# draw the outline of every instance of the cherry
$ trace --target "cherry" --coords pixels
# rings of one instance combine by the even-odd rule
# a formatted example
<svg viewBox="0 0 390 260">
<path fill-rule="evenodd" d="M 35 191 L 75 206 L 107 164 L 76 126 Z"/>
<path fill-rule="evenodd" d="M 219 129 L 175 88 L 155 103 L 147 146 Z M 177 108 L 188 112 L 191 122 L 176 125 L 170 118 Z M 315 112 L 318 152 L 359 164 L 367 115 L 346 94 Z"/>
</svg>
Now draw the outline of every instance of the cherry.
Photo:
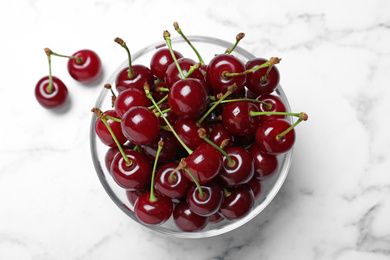
<svg viewBox="0 0 390 260">
<path fill-rule="evenodd" d="M 255 103 L 258 107 L 260 112 L 287 112 L 286 108 L 282 101 L 278 96 L 272 95 L 262 95 L 258 97 L 255 99 L 264 102 L 264 103 Z M 266 115 L 261 115 L 259 116 L 260 120 L 260 124 L 265 121 L 272 118 L 286 118 L 286 115 L 264 114 Z M 269 105 L 268 106 L 264 104 L 265 103 Z"/>
<path fill-rule="evenodd" d="M 155 187 L 159 192 L 168 197 L 173 198 L 180 198 L 187 194 L 190 182 L 184 175 L 182 169 L 178 168 L 179 164 L 178 162 L 167 162 L 159 167 L 156 172 L 156 176 Z"/>
<path fill-rule="evenodd" d="M 35 96 L 39 104 L 45 108 L 50 109 L 56 109 L 64 106 L 67 101 L 68 97 L 68 90 L 64 83 L 58 78 L 54 76 L 51 76 L 52 80 L 50 85 L 50 76 L 47 76 L 40 79 L 36 85 L 35 90 Z"/>
<path fill-rule="evenodd" d="M 233 73 L 239 73 L 245 71 L 245 65 L 237 58 L 229 54 L 219 54 L 212 59 L 209 63 L 207 67 L 206 76 L 206 80 L 207 84 L 213 88 L 213 94 L 223 93 L 227 92 L 227 88 L 235 83 L 237 86 L 236 93 L 243 89 L 246 81 L 246 75 L 242 75 L 231 77 L 224 76 L 226 72 Z"/>
<path fill-rule="evenodd" d="M 193 175 L 195 179 L 200 183 L 198 184 L 204 184 L 211 181 L 213 179 L 218 175 L 222 167 L 222 157 L 219 151 L 211 145 L 207 143 L 201 143 L 186 159 L 187 166 L 190 171 Z M 186 172 L 185 175 L 190 181 L 193 181 L 192 178 L 188 172 Z"/>
<path fill-rule="evenodd" d="M 173 210 L 173 204 L 171 199 L 156 192 L 155 195 L 156 200 L 150 201 L 151 191 L 147 191 L 140 195 L 136 201 L 134 207 L 134 211 L 137 218 L 143 223 L 149 225 L 159 225 L 164 223 L 171 217 Z"/>
<path fill-rule="evenodd" d="M 152 168 L 150 163 L 145 156 L 138 152 L 131 150 L 125 149 L 124 152 L 128 160 L 127 162 L 125 158 L 121 153 L 116 155 L 112 162 L 110 171 L 113 178 L 118 185 L 124 189 L 133 190 L 141 189 L 150 182 L 152 173 Z"/>
<path fill-rule="evenodd" d="M 279 83 L 280 79 L 280 75 L 278 69 L 273 65 L 279 63 L 280 59 L 275 58 L 270 60 L 272 64 L 271 66 L 258 69 L 248 74 L 247 73 L 246 87 L 251 91 L 257 95 L 264 95 L 272 93 Z M 247 70 L 252 69 L 256 67 L 264 64 L 268 62 L 268 60 L 261 58 L 255 58 L 248 61 L 245 66 Z"/>
<path fill-rule="evenodd" d="M 175 225 L 181 230 L 187 232 L 194 232 L 203 230 L 207 225 L 209 220 L 209 218 L 198 215 L 191 211 L 189 207 L 185 201 L 181 201 L 175 208 L 173 212 L 173 217 Z"/>
<path fill-rule="evenodd" d="M 166 71 L 169 65 L 173 63 L 174 61 L 170 52 L 168 48 L 159 48 L 153 55 L 150 62 L 150 68 L 154 76 L 155 76 L 160 79 L 164 79 L 165 77 Z M 174 54 L 177 59 L 183 58 L 183 56 L 180 52 L 173 50 Z"/>
<path fill-rule="evenodd" d="M 231 160 L 229 161 L 226 156 L 223 159 L 223 167 L 219 175 L 219 177 L 223 185 L 227 187 L 236 187 L 245 184 L 251 180 L 254 175 L 255 166 L 254 165 L 254 161 L 251 155 L 248 151 L 243 148 L 239 147 L 229 147 L 223 151 L 229 156 Z"/>
<path fill-rule="evenodd" d="M 215 214 L 219 209 L 223 199 L 223 190 L 220 184 L 214 181 L 208 183 L 200 185 L 202 192 L 201 196 L 199 190 L 196 185 L 192 185 L 188 191 L 187 196 L 187 203 L 190 209 L 195 213 L 201 216 L 209 216 Z"/>
<path fill-rule="evenodd" d="M 165 77 L 165 81 L 168 88 L 170 89 L 177 81 L 182 80 L 185 78 L 181 76 L 180 72 L 177 67 L 178 66 L 180 67 L 183 74 L 186 76 L 191 69 L 191 66 L 193 66 L 197 63 L 193 60 L 188 58 L 181 58 L 177 60 L 178 64 L 172 63 L 168 66 Z M 189 78 L 193 78 L 198 79 L 202 81 L 204 81 L 204 77 L 202 73 L 198 70 L 194 70 L 188 77 Z"/>
<path fill-rule="evenodd" d="M 133 206 L 135 205 L 135 203 L 140 196 L 141 195 L 147 191 L 148 191 L 147 189 L 143 188 L 136 190 L 126 190 L 126 196 L 130 204 Z"/>
<path fill-rule="evenodd" d="M 199 126 L 197 126 L 197 119 L 195 118 L 178 118 L 175 122 L 173 126 L 174 129 L 179 137 L 183 142 L 186 145 L 191 149 L 194 149 L 204 142 L 199 136 L 198 132 L 200 128 L 204 128 L 206 129 L 206 133 L 208 136 L 208 130 L 207 126 L 204 122 Z"/>
<path fill-rule="evenodd" d="M 80 82 L 87 84 L 91 83 L 97 80 L 101 76 L 102 72 L 102 64 L 100 59 L 98 55 L 94 51 L 86 49 L 83 49 L 73 54 L 72 57 L 78 57 L 76 58 L 70 58 L 67 65 L 68 71 L 72 78 Z"/>
<path fill-rule="evenodd" d="M 209 217 L 209 223 L 215 224 L 220 222 L 224 220 L 224 219 L 218 212 L 210 216 Z"/>
<path fill-rule="evenodd" d="M 263 152 L 257 144 L 253 144 L 248 150 L 248 151 L 252 156 L 254 160 L 255 166 L 255 177 L 260 180 L 263 180 L 268 178 L 277 172 L 278 164 L 277 156 Z"/>
<path fill-rule="evenodd" d="M 107 150 L 105 157 L 105 164 L 106 168 L 110 173 L 111 164 L 116 155 L 120 153 L 120 149 L 116 146 L 115 147 L 111 147 L 111 148 Z M 134 147 L 134 145 L 132 143 L 128 142 L 121 146 L 126 149 L 133 149 Z"/>
<path fill-rule="evenodd" d="M 248 183 L 249 188 L 251 189 L 254 195 L 255 200 L 259 198 L 262 191 L 262 187 L 263 187 L 262 181 L 254 177 Z"/>
<path fill-rule="evenodd" d="M 128 139 L 133 143 L 137 145 L 142 145 L 150 143 L 156 139 L 159 135 L 160 129 L 159 121 L 155 114 L 145 107 L 140 106 L 136 106 L 127 111 L 122 118 L 121 127 L 124 136 Z"/>
<path fill-rule="evenodd" d="M 144 91 L 136 88 L 132 88 L 128 89 L 123 90 L 125 91 L 120 92 L 115 101 L 114 106 L 116 112 L 117 112 L 118 116 L 122 118 L 125 113 L 131 108 L 137 106 L 143 106 L 147 107 L 151 105 L 150 101 L 146 96 Z"/>
<path fill-rule="evenodd" d="M 248 186 L 244 185 L 230 190 L 225 193 L 225 197 L 222 203 L 219 211 L 225 219 L 232 220 L 239 219 L 245 216 L 250 212 L 253 207 L 255 201 L 253 192 Z"/>
<path fill-rule="evenodd" d="M 293 128 L 289 131 L 283 135 L 282 133 L 291 128 L 291 124 L 283 119 L 271 119 L 264 122 L 260 125 L 256 131 L 255 135 L 256 143 L 259 145 L 260 149 L 267 153 L 276 155 L 282 153 L 286 152 L 291 149 L 295 141 L 295 131 Z"/>
<path fill-rule="evenodd" d="M 169 94 L 168 101 L 171 108 L 174 113 L 180 117 L 196 117 L 202 114 L 206 109 L 209 103 L 209 96 L 207 91 L 206 86 L 203 82 L 197 79 L 187 78 L 189 79 L 178 80 L 171 88 Z"/>
<path fill-rule="evenodd" d="M 153 85 L 154 81 L 153 75 L 150 69 L 143 65 L 132 65 L 130 52 L 125 42 L 121 38 L 116 38 L 115 41 L 124 48 L 127 52 L 128 56 L 129 66 L 121 71 L 117 76 L 116 81 L 116 88 L 119 93 L 126 89 L 131 88 L 139 88 L 142 92 L 144 87 L 145 83 L 149 85 Z"/>
<path fill-rule="evenodd" d="M 211 128 L 211 132 L 209 135 L 209 139 L 218 146 L 221 146 L 222 144 L 225 140 L 230 140 L 228 141 L 227 141 L 224 147 L 226 148 L 229 147 L 233 146 L 234 140 L 234 136 L 224 127 L 222 122 L 213 122 L 209 124 L 210 130 Z"/>
<path fill-rule="evenodd" d="M 140 146 L 141 151 L 149 161 L 154 161 L 157 153 L 159 140 L 160 141 L 164 141 L 164 145 L 160 153 L 158 160 L 158 162 L 165 162 L 170 161 L 174 159 L 176 155 L 178 147 L 176 140 L 174 136 L 171 132 L 165 131 L 160 131 L 160 132 L 157 138 L 150 143 L 143 145 Z"/>
<path fill-rule="evenodd" d="M 101 142 L 108 146 L 112 147 L 116 147 L 117 145 L 109 130 L 108 131 L 107 127 L 102 120 L 97 120 L 95 124 L 95 131 Z M 122 132 L 121 127 L 121 123 L 113 120 L 111 119 L 107 119 L 107 122 L 116 137 L 116 138 L 120 144 L 124 144 L 127 140 L 127 139 Z M 105 114 L 112 117 L 117 118 L 118 116 L 115 110 L 108 110 L 103 113 Z"/>
<path fill-rule="evenodd" d="M 226 104 L 223 111 L 222 116 L 222 121 L 224 126 L 231 134 L 238 135 L 247 135 L 255 132 L 259 124 L 259 117 L 250 117 L 250 111 L 258 112 L 258 108 L 253 102 L 249 101 L 237 101 L 235 102 L 231 102 Z"/>
<path fill-rule="evenodd" d="M 174 124 L 178 117 L 177 116 L 170 108 L 170 106 L 168 102 L 164 102 L 160 104 L 159 103 L 159 107 L 162 111 L 166 111 L 162 113 L 164 114 L 164 116 L 169 122 L 172 126 Z M 165 121 L 161 115 L 159 118 L 158 117 L 161 126 L 165 126 L 167 125 Z"/>
</svg>

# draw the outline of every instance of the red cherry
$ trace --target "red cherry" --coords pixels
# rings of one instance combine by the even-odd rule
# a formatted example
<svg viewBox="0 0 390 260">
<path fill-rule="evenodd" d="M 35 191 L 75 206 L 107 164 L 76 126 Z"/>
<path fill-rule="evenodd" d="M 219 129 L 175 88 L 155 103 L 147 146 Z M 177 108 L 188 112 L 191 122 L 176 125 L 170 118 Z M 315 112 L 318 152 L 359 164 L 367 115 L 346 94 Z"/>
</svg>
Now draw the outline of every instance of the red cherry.
<svg viewBox="0 0 390 260">
<path fill-rule="evenodd" d="M 119 117 L 123 117 L 124 114 L 131 108 L 137 106 L 142 106 L 147 107 L 151 105 L 151 101 L 147 98 L 145 92 L 142 90 L 134 88 L 130 88 L 120 92 L 115 101 L 114 106 L 115 110 L 119 116 Z"/>
<path fill-rule="evenodd" d="M 168 67 L 165 77 L 165 81 L 169 90 L 173 85 L 173 84 L 180 80 L 182 80 L 182 78 L 179 72 L 175 63 L 171 63 Z M 195 65 L 197 63 L 193 60 L 188 58 L 181 58 L 177 60 L 180 68 L 185 76 L 189 71 L 191 66 Z M 187 78 L 193 78 L 198 79 L 202 81 L 204 81 L 204 77 L 202 73 L 198 70 L 196 70 Z"/>
<path fill-rule="evenodd" d="M 71 56 L 81 58 L 81 62 L 78 62 L 78 60 L 73 58 L 68 60 L 68 71 L 72 78 L 80 82 L 87 84 L 92 83 L 100 77 L 102 73 L 102 64 L 100 59 L 98 55 L 92 50 L 85 49 L 77 52 Z"/>
<path fill-rule="evenodd" d="M 224 219 L 218 212 L 210 216 L 209 217 L 209 223 L 215 224 L 220 222 L 224 220 Z"/>
<path fill-rule="evenodd" d="M 201 216 L 209 216 L 214 214 L 218 211 L 223 200 L 223 190 L 220 184 L 214 181 L 201 185 L 201 189 L 203 194 L 203 198 L 200 194 L 199 190 L 196 185 L 192 185 L 189 190 L 187 194 L 187 203 L 190 209 L 195 213 Z"/>
<path fill-rule="evenodd" d="M 207 125 L 203 123 L 199 126 L 197 126 L 197 118 L 178 118 L 175 122 L 173 126 L 174 129 L 179 137 L 184 143 L 186 145 L 191 149 L 195 149 L 200 144 L 204 142 L 199 136 L 198 132 L 200 128 L 205 128 L 207 136 L 209 133 Z"/>
<path fill-rule="evenodd" d="M 260 112 L 287 112 L 286 108 L 282 101 L 278 96 L 272 95 L 263 95 L 258 97 L 255 99 L 266 103 L 272 106 L 269 109 L 265 104 L 256 102 L 256 104 L 258 107 Z M 260 124 L 265 121 L 269 119 L 277 118 L 281 118 L 283 119 L 287 117 L 284 115 L 277 115 L 267 114 L 265 115 L 261 115 L 259 116 L 260 120 Z"/>
<path fill-rule="evenodd" d="M 206 217 L 200 216 L 191 211 L 189 207 L 185 201 L 182 202 L 176 206 L 173 212 L 173 217 L 175 225 L 181 230 L 187 232 L 194 232 L 203 230 L 207 225 L 210 218 Z"/>
<path fill-rule="evenodd" d="M 234 93 L 241 91 L 244 87 L 246 80 L 246 75 L 234 76 L 230 77 L 224 76 L 224 72 L 235 73 L 240 73 L 245 71 L 245 65 L 237 58 L 229 54 L 221 54 L 214 57 L 209 63 L 207 67 L 206 76 L 206 80 L 207 84 L 213 88 L 213 94 L 223 93 L 227 93 L 227 88 L 231 86 L 235 83 L 238 86 Z"/>
<path fill-rule="evenodd" d="M 183 174 L 183 170 L 179 170 L 175 171 L 179 164 L 178 162 L 169 162 L 160 166 L 156 172 L 155 181 L 155 186 L 158 191 L 164 195 L 171 198 L 180 198 L 187 194 L 190 182 Z M 170 179 L 170 176 L 174 170 L 175 172 Z"/>
<path fill-rule="evenodd" d="M 174 61 L 170 52 L 169 49 L 165 48 L 159 48 L 154 54 L 151 59 L 150 64 L 150 68 L 152 72 L 156 77 L 160 79 L 164 79 L 165 77 L 166 71 L 169 65 L 173 63 Z M 183 56 L 180 52 L 173 50 L 176 59 L 179 59 L 183 57 Z"/>
<path fill-rule="evenodd" d="M 131 166 L 127 166 L 125 160 L 121 154 L 117 154 L 112 162 L 110 171 L 113 178 L 118 185 L 124 189 L 135 190 L 143 188 L 150 182 L 152 173 L 152 169 L 151 165 L 147 159 L 140 153 L 133 150 L 123 150 L 131 162 Z"/>
<path fill-rule="evenodd" d="M 106 169 L 110 172 L 111 165 L 113 160 L 118 153 L 120 153 L 120 151 L 118 147 L 111 147 L 111 148 L 107 150 L 105 157 L 105 163 Z M 122 146 L 123 149 L 133 149 L 134 147 L 134 145 L 129 142 L 128 142 L 123 145 Z"/>
<path fill-rule="evenodd" d="M 209 96 L 207 91 L 206 86 L 203 82 L 197 79 L 188 78 L 188 79 L 179 80 L 172 86 L 169 92 L 168 101 L 171 108 L 174 113 L 180 117 L 196 117 L 200 115 L 205 111 L 208 106 L 209 102 Z"/>
<path fill-rule="evenodd" d="M 223 141 L 228 139 L 229 141 L 225 147 L 226 148 L 233 146 L 234 142 L 234 136 L 224 127 L 222 122 L 212 122 L 209 126 L 211 130 L 210 136 L 209 139 L 218 146 L 222 146 L 221 145 Z"/>
<path fill-rule="evenodd" d="M 153 86 L 154 82 L 154 78 L 152 73 L 151 73 L 150 69 L 143 65 L 133 65 L 132 68 L 134 75 L 133 77 L 129 78 L 128 73 L 129 73 L 129 69 L 128 67 L 122 70 L 118 75 L 116 79 L 116 88 L 119 93 L 125 90 L 126 89 L 132 88 L 136 88 L 142 91 L 143 91 L 145 83 L 149 85 L 149 86 Z"/>
<path fill-rule="evenodd" d="M 117 146 L 111 134 L 104 123 L 100 120 L 97 120 L 95 124 L 95 131 L 100 140 L 106 145 L 111 147 L 115 147 Z M 124 144 L 127 140 L 127 138 L 123 135 L 121 127 L 121 123 L 118 122 L 111 119 L 106 119 L 107 122 L 117 139 L 120 144 Z M 115 110 L 108 110 L 104 112 L 104 113 L 115 118 L 119 118 Z"/>
<path fill-rule="evenodd" d="M 135 203 L 134 207 L 134 211 L 137 218 L 143 223 L 149 225 L 159 225 L 164 223 L 171 217 L 173 210 L 173 203 L 169 198 L 162 195 L 157 192 L 155 194 L 156 200 L 151 202 L 150 197 L 150 191 L 147 191 L 139 196 Z"/>
<path fill-rule="evenodd" d="M 148 191 L 147 189 L 143 188 L 136 190 L 126 190 L 126 196 L 130 204 L 133 206 L 135 205 L 135 203 L 140 196 L 141 195 L 147 191 Z"/>
<path fill-rule="evenodd" d="M 278 161 L 276 156 L 274 155 L 263 152 L 257 144 L 253 144 L 248 150 L 248 151 L 252 156 L 254 160 L 255 166 L 255 177 L 261 180 L 267 179 L 275 173 L 276 173 L 278 166 Z"/>
<path fill-rule="evenodd" d="M 124 114 L 121 124 L 121 128 L 123 133 L 126 138 L 130 140 L 133 144 L 140 145 L 148 144 L 155 140 L 158 136 L 160 132 L 160 128 L 159 121 L 155 114 L 145 107 L 137 106 L 132 108 Z"/>
<path fill-rule="evenodd" d="M 250 212 L 253 207 L 255 201 L 253 191 L 247 186 L 241 186 L 230 190 L 230 195 L 224 198 L 224 200 L 220 208 L 220 212 L 225 219 L 232 220 L 239 219 L 245 216 Z"/>
<path fill-rule="evenodd" d="M 259 124 L 259 119 L 256 115 L 255 117 L 250 116 L 250 111 L 258 112 L 258 108 L 253 102 L 247 101 L 237 101 L 235 102 L 231 102 L 227 103 L 223 110 L 222 117 L 222 121 L 224 126 L 231 134 L 238 135 L 247 135 L 255 132 Z"/>
<path fill-rule="evenodd" d="M 246 85 L 248 89 L 257 95 L 264 95 L 269 94 L 274 91 L 274 89 L 278 86 L 280 78 L 279 71 L 274 65 L 270 70 L 268 75 L 266 76 L 265 81 L 261 78 L 267 74 L 268 67 L 262 68 L 249 73 L 247 76 Z M 246 69 L 248 70 L 263 64 L 267 62 L 268 60 L 261 58 L 254 58 L 256 59 L 249 60 L 246 64 Z"/>
<path fill-rule="evenodd" d="M 36 85 L 35 90 L 35 96 L 40 105 L 48 109 L 54 109 L 62 107 L 67 101 L 68 97 L 68 90 L 64 83 L 58 78 L 52 75 L 52 90 L 48 90 L 49 82 L 49 75 L 40 79 Z"/>
<path fill-rule="evenodd" d="M 259 198 L 262 191 L 262 187 L 263 187 L 262 181 L 254 177 L 248 183 L 249 188 L 251 189 L 254 195 L 255 200 Z"/>
<path fill-rule="evenodd" d="M 278 135 L 282 133 L 290 127 L 290 123 L 283 119 L 272 119 L 266 121 L 260 125 L 256 131 L 255 135 L 256 143 L 259 145 L 260 149 L 267 153 L 276 155 L 282 153 L 284 153 L 291 149 L 295 141 L 295 130 L 293 129 L 286 134 L 282 137 L 278 139 Z"/>
<path fill-rule="evenodd" d="M 178 118 L 176 114 L 171 110 L 168 111 L 163 113 L 165 118 L 166 118 L 171 125 L 173 125 L 177 119 Z M 170 106 L 168 102 L 164 102 L 159 105 L 159 109 L 160 107 L 161 111 L 163 111 L 170 108 Z M 165 126 L 167 125 L 165 120 L 164 120 L 162 116 L 158 117 L 161 126 Z"/>
<path fill-rule="evenodd" d="M 158 145 L 159 141 L 162 141 L 164 144 L 162 150 L 161 150 L 159 155 L 158 162 L 165 162 L 170 161 L 174 159 L 176 155 L 178 147 L 175 136 L 170 132 L 166 131 L 160 131 L 159 136 L 154 140 L 150 143 L 141 146 L 141 151 L 149 161 L 154 161 L 157 153 Z"/>
</svg>

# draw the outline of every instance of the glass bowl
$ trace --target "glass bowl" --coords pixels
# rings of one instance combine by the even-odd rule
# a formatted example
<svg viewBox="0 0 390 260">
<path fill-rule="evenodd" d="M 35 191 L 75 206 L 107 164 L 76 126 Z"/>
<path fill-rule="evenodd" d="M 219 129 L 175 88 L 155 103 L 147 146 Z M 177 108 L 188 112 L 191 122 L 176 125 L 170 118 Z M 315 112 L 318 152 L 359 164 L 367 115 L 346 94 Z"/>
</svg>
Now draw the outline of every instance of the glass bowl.
<svg viewBox="0 0 390 260">
<path fill-rule="evenodd" d="M 152 230 L 171 236 L 185 238 L 197 238 L 217 236 L 233 230 L 245 224 L 258 215 L 265 209 L 277 194 L 284 182 L 289 171 L 292 159 L 293 150 L 278 156 L 278 167 L 277 172 L 268 179 L 262 182 L 262 191 L 251 212 L 244 217 L 234 221 L 225 220 L 215 224 L 208 224 L 206 228 L 201 231 L 195 232 L 183 232 L 176 227 L 171 217 L 169 221 L 161 225 L 155 226 L 149 226 L 142 223 L 138 220 L 133 212 L 133 207 L 128 201 L 125 190 L 115 183 L 105 166 L 105 155 L 109 147 L 103 144 L 97 137 L 94 129 L 95 121 L 98 119 L 93 114 L 90 127 L 90 145 L 93 162 L 97 175 L 103 187 L 106 191 L 108 195 L 121 210 L 134 221 Z M 211 37 L 201 36 L 188 36 L 187 38 L 191 41 L 201 55 L 206 64 L 210 61 L 215 54 L 223 53 L 227 49 L 232 47 L 233 43 Z M 157 48 L 166 47 L 165 40 L 157 43 L 147 46 L 135 53 L 132 53 L 132 64 L 142 64 L 148 67 L 150 66 L 150 60 Z M 174 37 L 172 40 L 172 45 L 174 49 L 182 53 L 183 55 L 197 61 L 197 57 L 187 42 L 180 37 Z M 103 111 L 111 109 L 111 92 L 103 88 L 98 96 L 95 106 Z M 233 53 L 244 62 L 256 57 L 242 48 L 237 46 Z M 116 77 L 120 71 L 128 66 L 128 62 L 126 59 L 111 75 L 105 83 L 109 83 L 115 90 L 115 81 Z M 272 94 L 279 96 L 286 106 L 287 111 L 290 111 L 290 106 L 280 84 Z M 292 119 L 287 118 L 292 124 Z"/>
</svg>

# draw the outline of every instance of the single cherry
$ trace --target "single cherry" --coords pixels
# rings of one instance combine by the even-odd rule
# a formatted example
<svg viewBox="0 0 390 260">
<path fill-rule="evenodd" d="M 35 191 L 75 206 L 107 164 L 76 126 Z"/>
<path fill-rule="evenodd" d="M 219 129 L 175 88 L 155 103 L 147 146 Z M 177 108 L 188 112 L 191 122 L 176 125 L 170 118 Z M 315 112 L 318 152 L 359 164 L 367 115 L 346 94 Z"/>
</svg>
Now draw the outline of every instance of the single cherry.
<svg viewBox="0 0 390 260">
<path fill-rule="evenodd" d="M 134 211 L 137 218 L 143 223 L 149 225 L 159 225 L 164 223 L 171 217 L 173 210 L 173 204 L 171 199 L 157 192 L 154 194 L 155 200 L 150 200 L 151 192 L 147 191 L 140 195 L 136 201 L 134 207 Z"/>
<path fill-rule="evenodd" d="M 186 145 L 191 149 L 194 149 L 204 142 L 199 136 L 198 132 L 200 128 L 205 128 L 208 136 L 209 132 L 206 123 L 202 123 L 199 127 L 197 124 L 197 118 L 178 118 L 175 122 L 173 126 L 174 129 L 179 137 L 184 143 Z"/>
<path fill-rule="evenodd" d="M 179 168 L 179 162 L 167 162 L 160 166 L 156 172 L 156 176 L 155 187 L 158 191 L 164 195 L 173 199 L 180 198 L 187 194 L 190 182 L 185 176 L 184 178 L 183 170 Z"/>
<path fill-rule="evenodd" d="M 218 211 L 223 200 L 223 190 L 221 185 L 217 181 L 213 181 L 208 183 L 200 185 L 202 192 L 202 196 L 199 190 L 196 185 L 192 185 L 189 190 L 186 197 L 189 208 L 195 213 L 201 216 L 210 216 L 214 214 Z"/>
<path fill-rule="evenodd" d="M 260 180 L 255 177 L 254 177 L 247 184 L 252 191 L 254 195 L 255 200 L 259 198 L 263 189 L 263 185 L 261 180 Z"/>
<path fill-rule="evenodd" d="M 50 109 L 56 109 L 64 106 L 67 101 L 68 97 L 68 90 L 64 83 L 58 78 L 54 76 L 51 77 L 51 84 L 50 81 L 50 76 L 47 76 L 40 79 L 36 85 L 35 90 L 35 96 L 39 104 L 45 108 Z"/>
<path fill-rule="evenodd" d="M 279 97 L 274 95 L 261 95 L 256 98 L 256 100 L 264 102 L 264 103 L 255 103 L 258 107 L 260 112 L 287 112 L 285 105 Z M 282 119 L 286 118 L 286 115 L 264 114 L 266 115 L 261 115 L 259 116 L 260 120 L 260 124 L 265 121 L 272 118 L 282 118 Z M 269 105 L 265 105 L 265 103 L 268 104 Z"/>
<path fill-rule="evenodd" d="M 153 55 L 150 62 L 150 68 L 154 76 L 155 76 L 160 79 L 164 79 L 165 77 L 166 71 L 169 65 L 173 63 L 174 61 L 172 57 L 171 53 L 168 48 L 159 48 Z M 174 53 L 177 60 L 178 59 L 183 58 L 183 56 L 180 52 L 173 50 Z"/>
<path fill-rule="evenodd" d="M 95 131 L 97 135 L 102 142 L 104 144 L 111 147 L 116 147 L 117 145 L 109 130 L 108 131 L 107 127 L 102 120 L 97 120 L 95 124 Z M 116 138 L 120 144 L 124 144 L 127 140 L 127 139 L 123 134 L 121 127 L 121 123 L 111 119 L 106 119 L 107 122 L 116 137 Z M 118 116 L 115 110 L 108 110 L 103 113 L 111 117 L 118 118 Z"/>
<path fill-rule="evenodd" d="M 120 92 L 115 101 L 114 106 L 116 112 L 117 112 L 118 116 L 122 118 L 125 113 L 131 108 L 137 106 L 143 106 L 147 107 L 151 105 L 150 101 L 146 96 L 144 91 L 136 88 L 130 88 Z"/>
<path fill-rule="evenodd" d="M 67 65 L 68 71 L 72 78 L 82 83 L 89 84 L 99 79 L 102 73 L 102 64 L 100 59 L 98 55 L 94 51 L 86 49 L 83 49 L 73 54 L 71 57 L 77 57 L 75 58 L 70 58 Z"/>
<path fill-rule="evenodd" d="M 226 104 L 223 111 L 222 116 L 222 121 L 224 126 L 231 134 L 236 135 L 248 135 L 255 132 L 259 124 L 259 117 L 250 117 L 250 111 L 258 112 L 258 108 L 253 102 L 249 101 L 237 101 L 231 102 Z"/>
<path fill-rule="evenodd" d="M 240 219 L 245 216 L 250 212 L 253 207 L 255 199 L 253 192 L 248 186 L 244 185 L 230 190 L 225 192 L 225 197 L 223 203 L 222 203 L 219 211 L 225 219 L 232 220 Z"/>
<path fill-rule="evenodd" d="M 187 232 L 194 232 L 203 230 L 207 225 L 209 220 L 209 218 L 198 215 L 191 211 L 189 207 L 185 201 L 180 202 L 175 208 L 173 212 L 173 217 L 175 225 L 181 230 Z"/>
<path fill-rule="evenodd" d="M 257 95 L 266 95 L 271 93 L 275 90 L 279 83 L 280 79 L 280 75 L 278 69 L 273 65 L 279 63 L 280 59 L 274 58 L 269 61 L 273 61 L 271 66 L 262 68 L 254 71 L 248 74 L 247 75 L 246 86 L 249 90 Z M 269 62 L 268 60 L 261 58 L 255 58 L 248 61 L 245 66 L 247 70 L 251 69 Z"/>
<path fill-rule="evenodd" d="M 181 75 L 175 63 L 171 63 L 168 67 L 167 72 L 166 70 L 165 80 L 166 84 L 169 89 L 178 81 L 184 79 Z M 191 66 L 193 66 L 197 63 L 193 60 L 188 58 L 181 58 L 177 60 L 177 61 L 184 75 L 186 76 L 191 69 Z M 204 81 L 204 77 L 202 73 L 198 70 L 194 70 L 188 77 L 188 78 L 192 78 Z"/>
<path fill-rule="evenodd" d="M 222 143 L 225 142 L 224 147 L 227 148 L 233 146 L 235 140 L 233 135 L 224 127 L 222 122 L 213 122 L 209 124 L 211 131 L 209 135 L 209 139 L 218 146 L 221 146 Z"/>
<path fill-rule="evenodd" d="M 271 154 L 266 153 L 260 149 L 260 148 L 257 144 L 253 144 L 248 150 L 248 151 L 252 156 L 254 160 L 255 166 L 255 178 L 259 179 L 260 180 L 264 180 L 268 178 L 277 172 L 278 165 L 278 161 L 276 156 Z"/>
<path fill-rule="evenodd" d="M 172 133 L 164 130 L 161 130 L 157 138 L 155 139 L 150 143 L 143 145 L 140 146 L 141 151 L 149 161 L 154 161 L 157 153 L 159 141 L 163 141 L 164 145 L 159 155 L 158 161 L 159 163 L 163 162 L 172 161 L 175 157 L 177 152 L 178 146 L 176 139 Z"/>
</svg>

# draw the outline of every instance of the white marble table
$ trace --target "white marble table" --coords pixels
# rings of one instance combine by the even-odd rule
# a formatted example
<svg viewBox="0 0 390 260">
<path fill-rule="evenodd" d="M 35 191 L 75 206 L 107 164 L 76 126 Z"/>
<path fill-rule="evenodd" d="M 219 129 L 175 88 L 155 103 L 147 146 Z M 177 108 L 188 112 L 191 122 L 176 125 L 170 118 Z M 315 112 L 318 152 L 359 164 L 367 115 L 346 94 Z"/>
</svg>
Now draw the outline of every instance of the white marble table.
<svg viewBox="0 0 390 260">
<path fill-rule="evenodd" d="M 0 2 L 0 59 L 2 78 L 0 85 L 0 103 L 2 114 L 0 156 L 0 259 L 95 259 L 196 259 L 252 259 L 286 259 L 379 260 L 390 259 L 390 145 L 388 115 L 390 108 L 390 1 L 385 1 L 175 1 L 115 1 L 103 0 L 71 1 L 23 0 Z M 42 48 L 49 47 L 57 52 L 70 54 L 82 48 L 94 49 L 102 59 L 106 78 L 124 59 L 124 52 L 112 41 L 117 36 L 125 38 L 133 51 L 161 39 L 163 29 L 171 30 L 176 20 L 187 34 L 208 35 L 231 41 L 239 31 L 247 34 L 240 45 L 258 56 L 278 56 L 284 58 L 278 67 L 282 75 L 281 83 L 294 111 L 306 111 L 310 120 L 297 127 L 297 139 L 291 171 L 279 194 L 263 213 L 240 229 L 218 237 L 196 240 L 168 239 L 134 223 L 114 205 L 103 189 L 94 171 L 90 155 L 88 134 L 92 107 L 102 84 L 87 87 L 73 81 L 67 73 L 65 60 L 53 59 L 53 74 L 60 76 L 69 87 L 71 104 L 65 111 L 54 113 L 40 107 L 34 97 L 33 90 L 38 79 L 48 73 L 47 60 Z"/>
</svg>

